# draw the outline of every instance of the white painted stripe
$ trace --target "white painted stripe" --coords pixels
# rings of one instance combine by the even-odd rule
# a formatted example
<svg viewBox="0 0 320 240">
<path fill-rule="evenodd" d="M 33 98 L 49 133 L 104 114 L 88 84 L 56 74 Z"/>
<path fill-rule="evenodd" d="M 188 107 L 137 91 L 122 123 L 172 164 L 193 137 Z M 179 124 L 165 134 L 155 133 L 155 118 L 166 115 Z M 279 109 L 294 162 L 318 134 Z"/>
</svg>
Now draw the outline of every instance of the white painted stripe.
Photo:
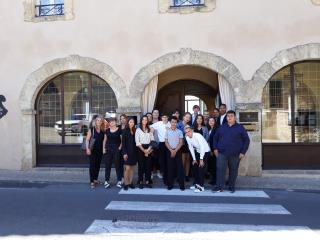
<svg viewBox="0 0 320 240">
<path fill-rule="evenodd" d="M 108 210 L 122 210 L 145 211 L 155 211 L 178 212 L 187 212 L 210 213 L 235 213 L 258 214 L 292 214 L 280 205 L 258 204 L 235 204 L 213 203 L 193 203 L 171 202 L 153 202 L 131 201 L 111 201 L 105 209 Z"/>
<path fill-rule="evenodd" d="M 209 239 L 224 239 L 251 240 L 290 239 L 310 239 L 314 240 L 320 238 L 317 234 L 307 227 L 303 226 L 291 226 L 257 225 L 242 225 L 220 224 L 192 223 L 158 222 L 149 222 L 121 221 L 113 222 L 110 220 L 95 220 L 86 231 L 85 234 L 98 235 L 117 237 L 120 239 L 162 239 L 160 240 L 169 239 L 200 239 L 204 240 Z"/>
<path fill-rule="evenodd" d="M 181 189 L 176 189 L 168 190 L 164 188 L 141 189 L 139 189 L 135 188 L 137 189 L 131 189 L 126 191 L 122 189 L 119 193 L 120 194 L 133 195 L 154 195 L 175 196 L 202 196 L 206 197 L 210 196 L 215 197 L 238 197 L 259 198 L 269 198 L 269 196 L 263 191 L 245 190 L 241 190 L 234 192 L 236 193 L 231 193 L 228 191 L 221 192 L 219 193 L 215 193 L 210 190 L 206 190 L 203 192 L 199 193 L 195 193 L 193 190 L 187 189 L 184 191 L 179 190 Z"/>
</svg>

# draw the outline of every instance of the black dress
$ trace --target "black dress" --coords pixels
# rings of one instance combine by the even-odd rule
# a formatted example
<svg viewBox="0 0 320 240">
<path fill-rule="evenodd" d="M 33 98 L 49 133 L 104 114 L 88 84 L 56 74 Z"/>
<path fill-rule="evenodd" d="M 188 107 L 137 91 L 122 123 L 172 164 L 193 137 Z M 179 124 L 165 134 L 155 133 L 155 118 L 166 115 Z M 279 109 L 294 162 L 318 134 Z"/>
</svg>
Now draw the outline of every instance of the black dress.
<svg viewBox="0 0 320 240">
<path fill-rule="evenodd" d="M 131 133 L 130 129 L 124 129 L 122 135 L 122 151 L 123 155 L 127 154 L 128 156 L 128 157 L 127 161 L 124 161 L 124 165 L 129 165 L 131 166 L 136 165 L 138 158 L 138 149 L 136 146 L 135 138 L 135 134 L 131 134 Z"/>
</svg>

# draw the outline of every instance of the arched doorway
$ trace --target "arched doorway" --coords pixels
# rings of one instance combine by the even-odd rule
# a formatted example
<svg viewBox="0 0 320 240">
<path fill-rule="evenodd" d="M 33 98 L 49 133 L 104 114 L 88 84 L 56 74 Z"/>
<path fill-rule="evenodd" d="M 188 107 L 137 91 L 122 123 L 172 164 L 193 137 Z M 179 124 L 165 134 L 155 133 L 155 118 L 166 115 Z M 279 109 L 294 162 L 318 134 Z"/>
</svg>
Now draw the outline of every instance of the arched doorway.
<svg viewBox="0 0 320 240">
<path fill-rule="evenodd" d="M 190 112 L 190 108 L 186 110 L 186 104 L 191 105 L 200 105 L 201 113 L 204 110 L 212 111 L 215 106 L 215 102 L 218 92 L 218 90 L 198 80 L 177 80 L 167 85 L 159 90 L 158 92 L 155 107 L 159 109 L 161 113 L 171 114 L 177 109 L 182 113 L 183 113 L 189 110 Z M 203 101 L 203 105 L 201 104 Z"/>
<path fill-rule="evenodd" d="M 320 163 L 319 159 L 320 151 L 320 61 L 305 61 L 291 64 L 281 69 L 273 75 L 264 88 L 262 100 L 262 135 L 263 157 L 263 169 L 279 168 L 290 169 L 320 169 Z"/>
<path fill-rule="evenodd" d="M 61 74 L 54 78 L 48 81 L 40 91 L 36 99 L 35 108 L 37 112 L 36 119 L 37 166 L 52 166 L 83 165 L 87 164 L 86 156 L 81 152 L 80 147 L 84 135 L 86 135 L 90 122 L 94 116 L 100 114 L 104 116 L 109 113 L 115 112 L 118 106 L 115 94 L 109 85 L 102 79 L 97 76 L 87 72 L 74 71 Z"/>
<path fill-rule="evenodd" d="M 182 66 L 177 66 L 169 69 L 161 73 L 149 83 L 151 87 L 148 84 L 146 88 L 150 93 L 150 90 L 157 92 L 153 105 L 148 107 L 151 108 L 156 107 L 162 113 L 171 114 L 177 109 L 182 113 L 187 112 L 185 105 L 188 100 L 185 97 L 189 95 L 198 98 L 198 104 L 207 106 L 202 108 L 201 114 L 205 109 L 210 112 L 222 102 L 227 104 L 227 109 L 234 109 L 234 93 L 230 84 L 220 75 L 214 71 L 200 66 L 188 65 L 184 65 Z M 220 92 L 220 87 L 224 88 L 222 92 Z M 148 103 L 153 101 L 148 99 Z M 156 83 L 158 86 L 152 86 Z M 146 92 L 145 90 L 144 95 L 145 97 Z"/>
</svg>

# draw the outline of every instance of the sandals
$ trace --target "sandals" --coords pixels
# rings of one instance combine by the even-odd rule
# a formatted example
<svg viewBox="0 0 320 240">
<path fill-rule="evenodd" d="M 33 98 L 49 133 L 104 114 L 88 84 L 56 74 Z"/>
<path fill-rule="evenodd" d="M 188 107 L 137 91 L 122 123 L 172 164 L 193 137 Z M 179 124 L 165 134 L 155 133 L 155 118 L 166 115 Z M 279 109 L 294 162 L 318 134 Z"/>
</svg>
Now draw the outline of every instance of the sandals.
<svg viewBox="0 0 320 240">
<path fill-rule="evenodd" d="M 104 184 L 98 180 L 94 180 L 94 183 L 97 185 Z"/>
</svg>

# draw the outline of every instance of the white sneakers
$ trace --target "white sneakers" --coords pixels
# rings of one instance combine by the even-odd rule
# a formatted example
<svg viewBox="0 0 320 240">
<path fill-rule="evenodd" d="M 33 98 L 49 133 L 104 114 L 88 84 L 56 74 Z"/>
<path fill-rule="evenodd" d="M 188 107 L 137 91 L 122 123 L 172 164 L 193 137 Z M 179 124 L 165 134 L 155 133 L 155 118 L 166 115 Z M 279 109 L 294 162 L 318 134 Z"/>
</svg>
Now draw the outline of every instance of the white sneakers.
<svg viewBox="0 0 320 240">
<path fill-rule="evenodd" d="M 163 177 L 161 173 L 159 172 L 161 171 L 157 171 L 155 174 L 155 172 L 151 174 L 151 179 L 154 180 L 152 179 L 156 176 L 160 179 L 164 178 Z"/>
<path fill-rule="evenodd" d="M 199 184 L 195 184 L 195 185 L 190 186 L 190 190 L 194 190 L 195 193 L 203 192 L 204 191 L 204 187 L 200 186 Z"/>
<path fill-rule="evenodd" d="M 116 185 L 118 188 L 122 188 L 122 182 L 120 181 L 118 181 Z"/>
<path fill-rule="evenodd" d="M 194 186 L 197 188 L 193 191 L 196 193 L 203 192 L 204 191 L 204 187 L 201 186 L 197 184 Z"/>
<path fill-rule="evenodd" d="M 110 183 L 107 181 L 105 181 L 104 184 L 104 186 L 106 189 L 110 187 Z M 122 182 L 120 181 L 118 181 L 116 185 L 118 188 L 122 188 Z"/>
<path fill-rule="evenodd" d="M 107 188 L 111 187 L 110 186 L 110 183 L 107 182 L 109 181 L 105 181 L 104 183 L 104 187 Z"/>
</svg>

